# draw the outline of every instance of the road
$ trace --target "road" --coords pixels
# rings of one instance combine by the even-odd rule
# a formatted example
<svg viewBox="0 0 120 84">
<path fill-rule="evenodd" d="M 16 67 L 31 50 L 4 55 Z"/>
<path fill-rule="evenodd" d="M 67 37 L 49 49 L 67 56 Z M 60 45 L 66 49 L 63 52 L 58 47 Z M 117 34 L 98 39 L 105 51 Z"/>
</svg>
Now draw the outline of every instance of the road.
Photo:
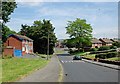
<svg viewBox="0 0 120 84">
<path fill-rule="evenodd" d="M 63 77 L 63 82 L 118 82 L 118 71 L 114 69 L 112 69 L 105 67 L 89 63 L 82 61 L 83 60 L 77 61 L 78 60 L 73 61 L 72 58 L 73 56 L 68 55 L 70 54 L 58 54 L 58 57 L 63 67 L 63 74 L 64 72 Z"/>
</svg>

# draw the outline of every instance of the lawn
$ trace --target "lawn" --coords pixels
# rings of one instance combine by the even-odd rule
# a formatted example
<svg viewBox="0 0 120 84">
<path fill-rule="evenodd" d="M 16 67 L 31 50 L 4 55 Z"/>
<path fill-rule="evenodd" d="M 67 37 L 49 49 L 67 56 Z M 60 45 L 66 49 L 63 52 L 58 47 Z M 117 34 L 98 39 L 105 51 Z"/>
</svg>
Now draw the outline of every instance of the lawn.
<svg viewBox="0 0 120 84">
<path fill-rule="evenodd" d="M 120 57 L 115 57 L 111 58 L 106 59 L 108 60 L 115 61 L 120 61 Z"/>
<path fill-rule="evenodd" d="M 29 74 L 35 70 L 42 68 L 46 65 L 48 64 L 46 63 L 50 62 L 43 59 L 32 59 L 18 58 L 12 58 L 10 59 L 2 59 L 2 73 L 3 77 L 2 78 L 2 82 L 7 82 L 14 81 L 21 78 L 22 77 L 27 76 L 25 75 Z"/>
<path fill-rule="evenodd" d="M 94 59 L 96 54 L 90 54 L 88 55 L 84 56 L 87 58 Z"/>
<path fill-rule="evenodd" d="M 78 55 L 82 56 L 87 54 L 88 53 L 90 52 L 77 52 L 75 53 L 74 54 L 74 55 Z"/>
<path fill-rule="evenodd" d="M 2 59 L 0 57 L 0 84 L 2 81 Z"/>
</svg>

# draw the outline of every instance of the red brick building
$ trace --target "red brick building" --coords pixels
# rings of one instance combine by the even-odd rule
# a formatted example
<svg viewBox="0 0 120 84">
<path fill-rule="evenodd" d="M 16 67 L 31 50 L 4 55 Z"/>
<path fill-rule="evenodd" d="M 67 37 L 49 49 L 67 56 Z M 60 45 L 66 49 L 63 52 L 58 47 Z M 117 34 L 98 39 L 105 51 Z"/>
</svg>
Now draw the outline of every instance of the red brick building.
<svg viewBox="0 0 120 84">
<path fill-rule="evenodd" d="M 29 53 L 29 54 L 32 53 L 33 53 L 33 40 L 25 36 L 15 34 L 11 34 L 7 39 L 5 43 L 4 44 L 5 47 L 4 51 L 4 55 L 8 55 L 8 54 L 16 56 L 22 56 Z M 14 50 L 9 50 L 12 49 Z"/>
</svg>

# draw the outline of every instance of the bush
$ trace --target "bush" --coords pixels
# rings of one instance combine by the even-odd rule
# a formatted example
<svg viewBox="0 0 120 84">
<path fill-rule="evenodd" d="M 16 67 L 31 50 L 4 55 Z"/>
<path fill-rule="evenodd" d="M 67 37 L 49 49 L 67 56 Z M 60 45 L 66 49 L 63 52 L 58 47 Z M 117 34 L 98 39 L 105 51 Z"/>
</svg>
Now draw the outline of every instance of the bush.
<svg viewBox="0 0 120 84">
<path fill-rule="evenodd" d="M 105 50 L 109 50 L 111 48 L 108 46 L 102 46 L 97 50 L 101 51 Z"/>
<path fill-rule="evenodd" d="M 105 59 L 107 55 L 106 53 L 100 53 L 102 54 L 98 54 L 94 57 L 96 58 Z"/>
<path fill-rule="evenodd" d="M 110 49 L 117 49 L 117 46 L 112 46 L 114 45 L 110 46 Z"/>
<path fill-rule="evenodd" d="M 96 58 L 98 58 L 102 59 L 115 57 L 117 56 L 117 52 L 110 52 L 108 53 L 104 53 L 98 54 L 94 57 Z"/>
<path fill-rule="evenodd" d="M 111 52 L 107 54 L 107 58 L 117 57 L 115 56 L 117 56 L 117 52 Z"/>
<path fill-rule="evenodd" d="M 91 48 L 90 51 L 97 51 L 99 49 L 95 48 Z"/>
</svg>

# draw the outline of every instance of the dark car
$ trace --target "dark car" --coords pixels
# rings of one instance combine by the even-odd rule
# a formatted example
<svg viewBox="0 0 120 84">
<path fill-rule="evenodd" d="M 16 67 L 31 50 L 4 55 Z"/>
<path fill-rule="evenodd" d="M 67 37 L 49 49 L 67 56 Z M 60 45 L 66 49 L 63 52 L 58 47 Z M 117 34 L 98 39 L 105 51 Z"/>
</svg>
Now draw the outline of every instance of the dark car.
<svg viewBox="0 0 120 84">
<path fill-rule="evenodd" d="M 82 60 L 82 57 L 81 56 L 77 56 L 77 55 L 73 57 L 73 60 Z"/>
</svg>

